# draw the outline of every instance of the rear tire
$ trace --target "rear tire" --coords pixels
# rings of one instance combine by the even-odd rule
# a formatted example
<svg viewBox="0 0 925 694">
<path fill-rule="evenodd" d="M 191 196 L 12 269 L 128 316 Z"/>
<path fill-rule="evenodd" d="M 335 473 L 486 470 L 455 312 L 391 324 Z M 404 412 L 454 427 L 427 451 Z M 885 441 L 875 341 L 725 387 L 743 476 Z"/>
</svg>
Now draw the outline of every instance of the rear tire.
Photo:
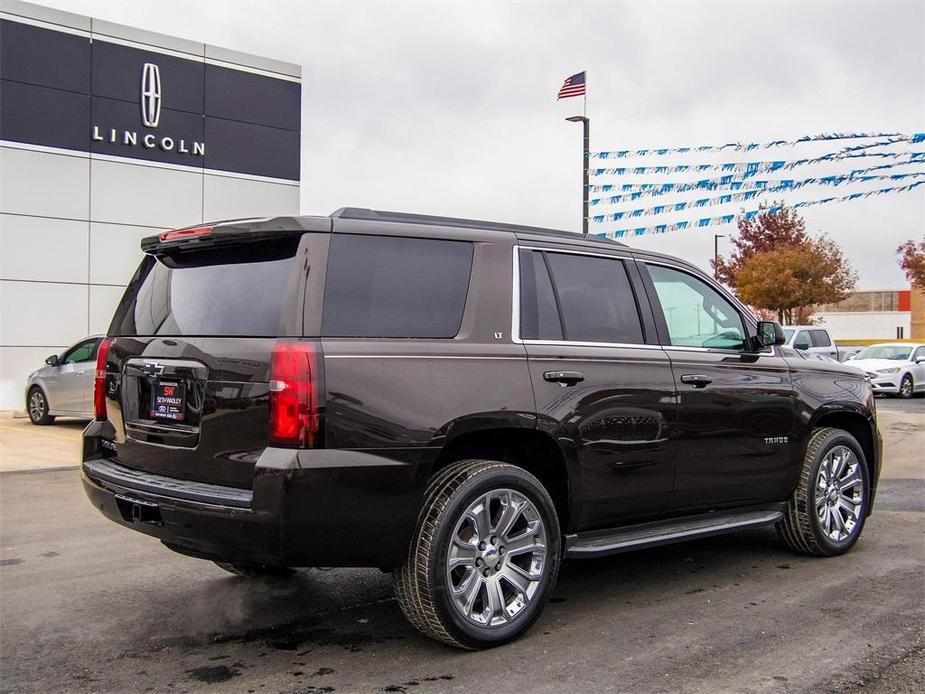
<svg viewBox="0 0 925 694">
<path fill-rule="evenodd" d="M 393 591 L 406 618 L 424 635 L 456 647 L 472 649 L 495 647 L 518 638 L 538 619 L 555 586 L 560 558 L 560 531 L 554 505 L 545 487 L 532 475 L 517 466 L 491 461 L 466 459 L 438 472 L 425 491 L 424 502 L 405 565 L 393 572 Z"/>
<path fill-rule="evenodd" d="M 862 531 L 867 514 L 870 496 L 870 484 L 866 460 L 863 451 L 855 438 L 846 431 L 832 428 L 817 428 L 811 433 L 798 486 L 788 503 L 784 518 L 776 526 L 780 536 L 791 549 L 800 553 L 816 556 L 833 556 L 845 553 L 856 543 Z"/>
<path fill-rule="evenodd" d="M 49 405 L 46 395 L 40 387 L 35 386 L 29 390 L 27 401 L 27 410 L 30 420 L 33 425 L 51 425 L 55 420 L 54 416 L 49 415 Z"/>
<path fill-rule="evenodd" d="M 281 579 L 290 577 L 295 573 L 294 569 L 287 567 L 275 566 L 257 563 L 236 561 L 229 562 L 215 561 L 214 563 L 224 570 L 234 575 L 250 579 L 265 578 Z"/>
</svg>

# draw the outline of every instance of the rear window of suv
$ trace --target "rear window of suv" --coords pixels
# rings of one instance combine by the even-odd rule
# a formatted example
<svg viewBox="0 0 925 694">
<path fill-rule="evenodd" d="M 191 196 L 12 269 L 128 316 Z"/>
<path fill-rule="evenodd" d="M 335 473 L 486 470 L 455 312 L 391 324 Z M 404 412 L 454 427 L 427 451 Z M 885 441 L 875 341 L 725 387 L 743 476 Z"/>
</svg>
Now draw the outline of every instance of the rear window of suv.
<svg viewBox="0 0 925 694">
<path fill-rule="evenodd" d="M 291 278 L 298 239 L 243 244 L 237 247 L 190 254 L 184 257 L 159 259 L 147 256 L 129 286 L 115 314 L 109 334 L 132 336 L 257 336 L 274 337 L 278 335 L 283 305 L 287 298 L 287 285 Z"/>
<path fill-rule="evenodd" d="M 453 338 L 459 332 L 469 284 L 473 253 L 471 242 L 404 237 L 333 234 L 326 275 L 321 335 L 328 337 Z"/>
</svg>

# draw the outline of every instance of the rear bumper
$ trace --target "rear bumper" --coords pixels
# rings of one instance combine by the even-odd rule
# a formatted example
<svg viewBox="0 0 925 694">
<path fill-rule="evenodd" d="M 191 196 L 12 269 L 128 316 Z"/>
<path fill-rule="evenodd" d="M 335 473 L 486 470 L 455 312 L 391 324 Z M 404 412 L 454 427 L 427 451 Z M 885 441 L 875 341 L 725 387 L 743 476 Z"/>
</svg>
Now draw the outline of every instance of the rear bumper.
<svg viewBox="0 0 925 694">
<path fill-rule="evenodd" d="M 421 501 L 423 477 L 415 458 L 421 458 L 421 451 L 403 452 L 410 460 L 398 460 L 364 452 L 267 448 L 256 463 L 252 490 L 193 482 L 144 473 L 125 466 L 100 449 L 95 423 L 91 423 L 84 435 L 83 487 L 92 504 L 110 520 L 158 539 L 179 552 L 210 559 L 247 561 L 286 566 L 371 566 L 390 569 L 403 563 Z"/>
</svg>

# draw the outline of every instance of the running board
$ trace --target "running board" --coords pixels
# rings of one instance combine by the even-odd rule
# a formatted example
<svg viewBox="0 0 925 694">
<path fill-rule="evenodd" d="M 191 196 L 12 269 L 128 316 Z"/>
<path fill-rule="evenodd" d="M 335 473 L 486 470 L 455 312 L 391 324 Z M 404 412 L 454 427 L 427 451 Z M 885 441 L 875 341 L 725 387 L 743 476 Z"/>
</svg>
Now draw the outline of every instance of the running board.
<svg viewBox="0 0 925 694">
<path fill-rule="evenodd" d="M 776 523 L 784 516 L 780 506 L 727 512 L 716 512 L 599 531 L 566 536 L 566 558 L 590 558 L 723 534 L 740 530 L 760 527 Z"/>
</svg>

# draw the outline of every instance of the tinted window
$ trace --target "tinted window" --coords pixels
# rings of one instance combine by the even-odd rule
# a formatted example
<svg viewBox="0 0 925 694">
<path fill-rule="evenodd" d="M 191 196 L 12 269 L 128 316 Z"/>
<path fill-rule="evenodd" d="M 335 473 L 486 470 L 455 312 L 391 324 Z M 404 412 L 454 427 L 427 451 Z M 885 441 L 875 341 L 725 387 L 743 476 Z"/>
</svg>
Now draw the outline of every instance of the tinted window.
<svg viewBox="0 0 925 694">
<path fill-rule="evenodd" d="M 326 279 L 322 325 L 323 336 L 332 337 L 452 338 L 458 333 L 466 300 L 473 255 L 472 243 L 467 242 L 398 237 L 334 234 L 332 240 Z"/>
<path fill-rule="evenodd" d="M 800 349 L 807 349 L 812 346 L 812 342 L 808 331 L 803 330 L 798 333 L 794 341 L 794 347 Z"/>
<path fill-rule="evenodd" d="M 831 346 L 831 341 L 826 331 L 818 330 L 810 331 L 813 347 L 827 347 Z"/>
<path fill-rule="evenodd" d="M 671 344 L 677 346 L 730 349 L 740 350 L 745 348 L 746 340 L 741 316 L 731 303 L 707 283 L 685 272 L 657 265 L 648 265 L 648 270 L 655 287 L 668 329 Z"/>
<path fill-rule="evenodd" d="M 233 336 L 277 336 L 284 302 L 293 268 L 298 239 L 292 240 L 244 244 L 235 248 L 192 254 L 182 259 L 161 261 L 147 256 L 137 276 L 130 285 L 117 311 L 110 330 L 114 335 Z"/>
<path fill-rule="evenodd" d="M 634 296 L 623 261 L 599 257 L 546 252 L 545 258 L 549 266 L 563 324 L 562 329 L 565 340 L 586 342 L 643 343 L 643 337 L 640 319 Z"/>
<path fill-rule="evenodd" d="M 64 357 L 62 361 L 65 363 L 77 363 L 95 360 L 96 354 L 96 348 L 99 342 L 98 340 L 94 339 L 80 343 L 71 349 Z"/>
<path fill-rule="evenodd" d="M 520 335 L 521 339 L 563 340 L 562 329 L 552 286 L 545 261 L 542 253 L 523 250 L 520 253 L 520 288 L 521 294 L 520 317 Z"/>
</svg>

